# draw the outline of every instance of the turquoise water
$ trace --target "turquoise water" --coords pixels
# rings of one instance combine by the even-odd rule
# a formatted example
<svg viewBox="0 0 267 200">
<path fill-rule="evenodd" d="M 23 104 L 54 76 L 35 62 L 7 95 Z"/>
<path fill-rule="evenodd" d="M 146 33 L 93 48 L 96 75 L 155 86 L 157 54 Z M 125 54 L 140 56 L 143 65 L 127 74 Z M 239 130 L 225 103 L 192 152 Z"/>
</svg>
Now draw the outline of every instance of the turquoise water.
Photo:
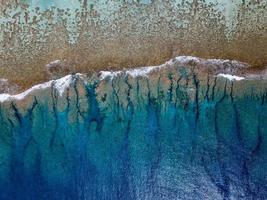
<svg viewBox="0 0 267 200">
<path fill-rule="evenodd" d="M 54 89 L 48 89 L 26 98 L 24 103 L 16 101 L 1 103 L 0 110 L 0 199 L 132 199 L 265 199 L 267 192 L 267 142 L 266 138 L 267 128 L 267 100 L 266 85 L 264 81 L 250 81 L 232 82 L 226 79 L 211 76 L 207 79 L 197 74 L 189 74 L 183 67 L 179 72 L 174 70 L 154 74 L 149 77 L 139 77 L 135 78 L 125 75 L 101 80 L 92 77 L 86 84 L 79 77 L 74 77 L 71 85 L 61 98 Z"/>
</svg>

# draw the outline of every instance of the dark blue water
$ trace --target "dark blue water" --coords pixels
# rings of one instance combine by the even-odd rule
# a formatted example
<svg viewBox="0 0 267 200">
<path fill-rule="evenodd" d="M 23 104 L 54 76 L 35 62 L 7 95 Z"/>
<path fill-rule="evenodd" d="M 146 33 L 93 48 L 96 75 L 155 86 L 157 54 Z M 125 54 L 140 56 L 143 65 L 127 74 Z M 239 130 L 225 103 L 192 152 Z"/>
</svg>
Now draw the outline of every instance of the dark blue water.
<svg viewBox="0 0 267 200">
<path fill-rule="evenodd" d="M 212 76 L 207 79 L 194 74 L 187 74 L 171 71 L 163 74 L 159 73 L 150 77 L 131 78 L 127 75 L 101 81 L 93 79 L 85 84 L 76 77 L 70 87 L 61 98 L 54 89 L 50 89 L 35 96 L 31 96 L 23 103 L 14 101 L 1 104 L 0 109 L 0 199 L 39 200 L 83 199 L 110 200 L 122 199 L 126 200 L 137 199 L 145 200 L 182 199 L 267 199 L 267 100 L 266 85 L 259 81 L 238 83 Z"/>
</svg>

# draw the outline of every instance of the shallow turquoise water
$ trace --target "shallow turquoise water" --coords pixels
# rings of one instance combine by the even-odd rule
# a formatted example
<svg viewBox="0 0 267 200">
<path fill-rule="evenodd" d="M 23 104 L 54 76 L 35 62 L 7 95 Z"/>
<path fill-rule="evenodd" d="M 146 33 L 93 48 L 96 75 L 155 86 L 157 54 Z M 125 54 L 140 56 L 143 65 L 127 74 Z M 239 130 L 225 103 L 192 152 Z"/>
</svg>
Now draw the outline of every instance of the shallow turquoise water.
<svg viewBox="0 0 267 200">
<path fill-rule="evenodd" d="M 131 78 L 126 76 L 100 81 L 90 80 L 85 84 L 77 78 L 61 98 L 52 88 L 37 95 L 25 106 L 17 102 L 2 104 L 0 108 L 0 199 L 128 199 L 265 199 L 267 192 L 267 145 L 266 141 L 267 125 L 267 98 L 265 89 L 254 93 L 252 90 L 242 91 L 235 87 L 235 83 L 225 79 L 213 78 L 209 85 L 199 80 L 197 76 L 181 75 L 171 73 L 154 78 Z"/>
</svg>

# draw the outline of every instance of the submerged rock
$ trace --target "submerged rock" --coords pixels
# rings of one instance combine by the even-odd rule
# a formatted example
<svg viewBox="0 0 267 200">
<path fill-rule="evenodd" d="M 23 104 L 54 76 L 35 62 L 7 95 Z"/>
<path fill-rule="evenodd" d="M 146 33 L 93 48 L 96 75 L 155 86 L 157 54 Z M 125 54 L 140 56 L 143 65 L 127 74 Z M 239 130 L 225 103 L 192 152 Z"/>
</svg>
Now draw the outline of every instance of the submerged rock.
<svg viewBox="0 0 267 200">
<path fill-rule="evenodd" d="M 267 194 L 267 145 L 266 141 L 267 127 L 267 79 L 259 79 L 246 73 L 243 66 L 239 66 L 234 70 L 222 69 L 209 65 L 205 67 L 194 64 L 183 66 L 178 58 L 159 66 L 113 72 L 105 72 L 89 77 L 80 74 L 72 75 L 31 88 L 18 98 L 17 94 L 1 100 L 0 109 L 0 139 L 1 151 L 0 180 L 0 199 L 7 199 L 205 199 L 264 199 Z"/>
</svg>

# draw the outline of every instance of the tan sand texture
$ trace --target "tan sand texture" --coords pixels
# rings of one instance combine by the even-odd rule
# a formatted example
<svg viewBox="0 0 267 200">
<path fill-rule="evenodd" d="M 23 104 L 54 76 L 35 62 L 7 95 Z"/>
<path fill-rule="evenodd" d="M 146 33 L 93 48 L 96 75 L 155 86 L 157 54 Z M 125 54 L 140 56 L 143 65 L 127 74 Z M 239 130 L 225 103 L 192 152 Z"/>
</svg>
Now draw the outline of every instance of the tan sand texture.
<svg viewBox="0 0 267 200">
<path fill-rule="evenodd" d="M 266 0 L 244 0 L 240 1 L 224 0 L 170 0 L 166 1 L 152 0 L 134 0 L 130 1 L 101 0 L 97 1 L 77 0 L 68 1 L 64 0 L 35 0 L 31 1 L 25 0 L 0 0 L 0 78 L 8 79 L 10 83 L 17 84 L 22 90 L 32 85 L 68 74 L 77 72 L 88 73 L 95 71 L 127 68 L 160 64 L 178 55 L 189 55 L 207 58 L 215 58 L 237 60 L 248 63 L 256 69 L 264 69 L 267 64 L 267 23 Z"/>
</svg>

